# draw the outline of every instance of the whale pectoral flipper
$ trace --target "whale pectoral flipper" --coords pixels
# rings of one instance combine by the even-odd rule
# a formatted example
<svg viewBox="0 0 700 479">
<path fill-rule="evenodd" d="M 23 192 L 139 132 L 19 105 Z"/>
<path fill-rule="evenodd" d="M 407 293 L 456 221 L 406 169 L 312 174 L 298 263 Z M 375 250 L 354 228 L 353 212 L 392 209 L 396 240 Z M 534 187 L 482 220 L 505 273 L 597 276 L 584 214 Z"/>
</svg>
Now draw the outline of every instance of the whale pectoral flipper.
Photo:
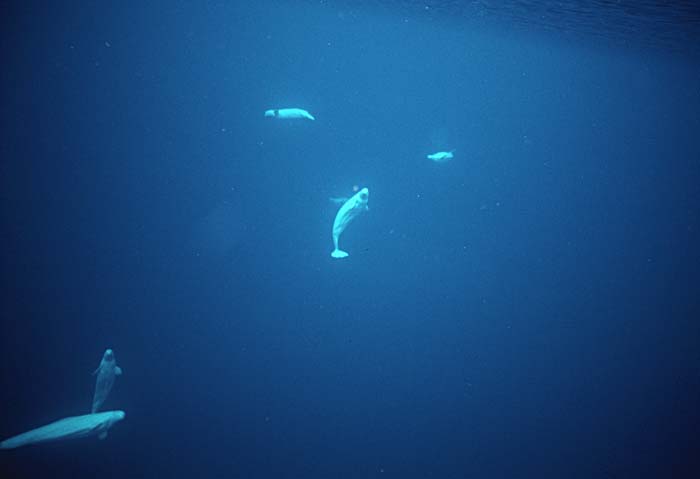
<svg viewBox="0 0 700 479">
<path fill-rule="evenodd" d="M 120 367 L 116 366 L 115 369 L 115 375 L 120 376 L 118 375 L 122 375 L 122 369 Z"/>
</svg>

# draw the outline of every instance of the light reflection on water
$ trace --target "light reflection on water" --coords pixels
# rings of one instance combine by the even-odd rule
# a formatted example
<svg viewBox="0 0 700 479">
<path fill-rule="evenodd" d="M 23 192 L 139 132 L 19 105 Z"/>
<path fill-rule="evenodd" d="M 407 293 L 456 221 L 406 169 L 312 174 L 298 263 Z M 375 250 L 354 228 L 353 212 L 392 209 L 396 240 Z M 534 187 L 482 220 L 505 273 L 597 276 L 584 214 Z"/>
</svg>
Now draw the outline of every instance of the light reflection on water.
<svg viewBox="0 0 700 479">
<path fill-rule="evenodd" d="M 519 0 L 384 0 L 379 3 L 411 15 L 420 14 L 459 20 L 484 20 L 497 21 L 502 20 L 530 29 L 534 27 L 577 35 L 596 36 L 615 43 L 656 47 L 688 54 L 700 54 L 700 1 L 682 1 L 668 2 L 645 0 L 601 0 L 579 1 L 570 0 L 554 1 Z"/>
</svg>

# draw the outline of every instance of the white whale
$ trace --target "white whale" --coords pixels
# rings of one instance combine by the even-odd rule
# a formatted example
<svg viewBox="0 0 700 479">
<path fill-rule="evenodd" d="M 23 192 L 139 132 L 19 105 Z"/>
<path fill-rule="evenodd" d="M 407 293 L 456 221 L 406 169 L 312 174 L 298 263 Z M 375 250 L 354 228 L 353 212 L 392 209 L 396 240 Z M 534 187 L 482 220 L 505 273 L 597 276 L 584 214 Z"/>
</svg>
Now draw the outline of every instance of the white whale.
<svg viewBox="0 0 700 479">
<path fill-rule="evenodd" d="M 363 188 L 344 203 L 337 213 L 334 221 L 332 233 L 335 250 L 330 254 L 334 258 L 344 258 L 350 255 L 346 251 L 340 250 L 338 244 L 339 238 L 350 222 L 361 213 L 368 210 L 368 198 L 369 192 L 367 188 Z"/>
<path fill-rule="evenodd" d="M 437 163 L 441 163 L 449 161 L 453 159 L 455 150 L 451 150 L 449 151 L 442 151 L 427 155 L 427 158 Z"/>
<path fill-rule="evenodd" d="M 0 449 L 12 449 L 31 444 L 97 435 L 100 440 L 106 438 L 108 430 L 116 423 L 124 419 L 125 415 L 124 411 L 116 410 L 65 418 L 7 439 L 0 443 Z"/>
<path fill-rule="evenodd" d="M 315 120 L 314 116 L 313 116 L 307 111 L 303 109 L 295 108 L 285 108 L 281 109 L 274 109 L 266 110 L 264 116 L 267 117 L 271 117 L 279 119 L 304 119 Z"/>
<path fill-rule="evenodd" d="M 104 353 L 100 364 L 92 375 L 97 375 L 91 413 L 96 413 L 102 405 L 112 388 L 116 377 L 122 374 L 121 368 L 116 365 L 116 361 L 114 353 L 111 349 L 107 349 Z"/>
</svg>

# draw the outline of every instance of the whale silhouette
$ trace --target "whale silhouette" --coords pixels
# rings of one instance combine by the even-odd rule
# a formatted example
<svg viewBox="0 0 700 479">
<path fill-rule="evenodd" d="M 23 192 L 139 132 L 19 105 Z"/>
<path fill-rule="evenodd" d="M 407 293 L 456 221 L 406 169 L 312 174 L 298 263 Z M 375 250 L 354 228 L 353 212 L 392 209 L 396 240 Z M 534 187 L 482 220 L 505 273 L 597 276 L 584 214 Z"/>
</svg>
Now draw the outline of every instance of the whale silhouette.
<svg viewBox="0 0 700 479">
<path fill-rule="evenodd" d="M 344 258 L 350 255 L 346 251 L 340 250 L 338 244 L 339 238 L 350 222 L 363 212 L 368 210 L 368 198 L 369 192 L 367 188 L 363 188 L 344 203 L 337 213 L 334 221 L 332 233 L 334 245 L 334 251 L 330 254 L 334 258 Z"/>
<path fill-rule="evenodd" d="M 281 109 L 274 109 L 266 110 L 264 116 L 269 117 L 280 119 L 304 119 L 315 120 L 314 116 L 307 111 L 303 109 L 295 108 L 285 108 Z"/>
<path fill-rule="evenodd" d="M 441 163 L 449 161 L 453 159 L 455 150 L 451 150 L 449 151 L 442 151 L 427 155 L 427 158 L 437 163 Z"/>
<path fill-rule="evenodd" d="M 117 410 L 60 419 L 47 425 L 20 434 L 0 442 L 0 449 L 12 449 L 31 444 L 71 439 L 96 435 L 101 439 L 106 438 L 108 430 L 116 423 L 124 419 L 125 415 L 124 411 Z"/>
<path fill-rule="evenodd" d="M 91 413 L 97 412 L 109 394 L 114 383 L 116 377 L 122 374 L 121 368 L 116 365 L 116 360 L 112 349 L 107 349 L 104 353 L 100 364 L 93 375 L 97 375 Z"/>
</svg>

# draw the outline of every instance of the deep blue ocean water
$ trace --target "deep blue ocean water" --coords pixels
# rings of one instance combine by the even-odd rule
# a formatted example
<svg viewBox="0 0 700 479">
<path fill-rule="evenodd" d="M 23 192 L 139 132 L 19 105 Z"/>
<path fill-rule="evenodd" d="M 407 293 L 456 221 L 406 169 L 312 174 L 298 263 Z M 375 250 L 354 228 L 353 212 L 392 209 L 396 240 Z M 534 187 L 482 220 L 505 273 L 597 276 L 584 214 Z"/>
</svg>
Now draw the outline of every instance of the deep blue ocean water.
<svg viewBox="0 0 700 479">
<path fill-rule="evenodd" d="M 105 348 L 112 347 L 123 370 L 104 406 L 127 412 L 103 442 L 90 437 L 0 452 L 0 478 L 556 478 L 697 477 L 700 472 L 700 287 L 700 11 L 690 3 L 660 6 L 655 2 L 553 2 L 547 7 L 529 2 L 158 2 L 3 5 L 0 35 L 0 211 L 2 220 L 0 330 L 0 439 L 64 417 L 89 413 L 97 366 Z M 328 198 L 352 195 L 354 186 L 370 188 L 369 210 L 350 225 L 340 241 L 349 258 L 332 260 L 331 228 L 337 208 Z M 263 117 L 265 109 L 307 108 L 317 120 L 283 121 Z M 454 160 L 436 165 L 425 155 L 455 148 Z"/>
</svg>

